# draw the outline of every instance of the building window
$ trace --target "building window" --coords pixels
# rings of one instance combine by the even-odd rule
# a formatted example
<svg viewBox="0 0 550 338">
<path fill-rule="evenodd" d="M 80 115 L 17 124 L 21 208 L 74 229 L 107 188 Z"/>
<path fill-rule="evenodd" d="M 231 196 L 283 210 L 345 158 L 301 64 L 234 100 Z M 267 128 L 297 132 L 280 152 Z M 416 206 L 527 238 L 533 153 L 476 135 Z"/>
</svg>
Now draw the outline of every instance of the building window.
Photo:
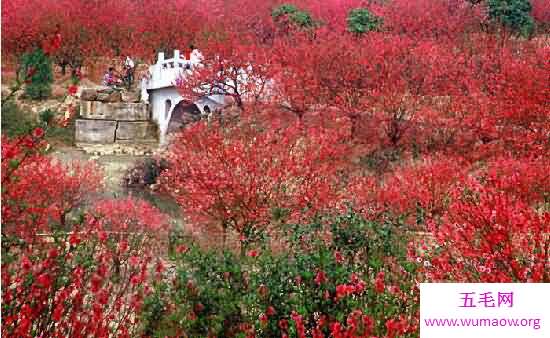
<svg viewBox="0 0 550 338">
<path fill-rule="evenodd" d="M 171 100 L 167 99 L 165 102 L 165 119 L 166 121 L 169 117 L 169 115 L 171 107 Z"/>
</svg>

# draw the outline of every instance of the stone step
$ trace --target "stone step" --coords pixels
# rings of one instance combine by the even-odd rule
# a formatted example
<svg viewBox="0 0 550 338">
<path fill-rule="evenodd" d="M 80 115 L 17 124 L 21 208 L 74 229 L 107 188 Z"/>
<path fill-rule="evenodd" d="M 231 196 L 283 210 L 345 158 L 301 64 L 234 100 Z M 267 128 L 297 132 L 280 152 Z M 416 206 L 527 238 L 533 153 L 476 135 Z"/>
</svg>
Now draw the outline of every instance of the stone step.
<svg viewBox="0 0 550 338">
<path fill-rule="evenodd" d="M 117 121 L 107 120 L 93 120 L 75 119 L 75 142 L 96 143 L 105 143 L 103 144 L 113 143 L 115 140 L 115 133 L 117 125 Z"/>
<path fill-rule="evenodd" d="M 95 101 L 80 101 L 80 117 L 87 119 L 116 120 L 129 121 L 146 121 L 150 119 L 149 107 L 148 104 L 142 103 L 134 103 L 122 102 L 110 103 Z"/>
<path fill-rule="evenodd" d="M 153 139 L 149 139 L 138 142 L 118 141 L 116 143 L 108 144 L 80 143 L 82 142 L 79 142 L 75 145 L 86 153 L 98 156 L 113 155 L 124 155 L 145 156 L 154 154 L 159 149 L 159 143 Z"/>
<path fill-rule="evenodd" d="M 156 139 L 157 135 L 157 127 L 153 122 L 147 121 L 123 121 L 107 120 L 85 119 L 75 119 L 75 141 L 78 143 L 93 143 L 110 144 L 118 141 L 127 140 L 133 142 L 138 142 L 149 139 Z"/>
<path fill-rule="evenodd" d="M 157 134 L 157 127 L 154 123 L 146 121 L 145 122 L 137 121 L 119 121 L 117 127 L 115 134 L 115 140 L 139 140 L 151 138 L 156 138 Z"/>
<path fill-rule="evenodd" d="M 130 90 L 124 89 L 120 90 L 116 90 L 112 88 L 104 87 L 97 88 L 82 88 L 78 95 L 82 101 L 90 101 L 113 102 L 121 102 L 136 103 L 140 101 L 140 93 L 139 88 L 134 88 Z"/>
</svg>

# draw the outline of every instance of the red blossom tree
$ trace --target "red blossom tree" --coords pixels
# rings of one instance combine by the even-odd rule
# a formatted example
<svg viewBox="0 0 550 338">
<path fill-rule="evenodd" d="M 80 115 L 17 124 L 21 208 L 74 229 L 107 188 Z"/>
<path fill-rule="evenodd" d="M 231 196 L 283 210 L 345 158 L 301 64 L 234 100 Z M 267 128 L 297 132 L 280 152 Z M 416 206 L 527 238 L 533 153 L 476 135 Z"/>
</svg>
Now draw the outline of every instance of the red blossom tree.
<svg viewBox="0 0 550 338">
<path fill-rule="evenodd" d="M 489 186 L 484 186 L 475 181 L 465 187 L 456 188 L 453 201 L 444 216 L 441 224 L 435 221 L 431 223 L 437 242 L 441 247 L 434 252 L 428 277 L 435 280 L 451 280 L 463 282 L 546 282 L 550 281 L 548 261 L 550 243 L 546 235 L 549 230 L 549 212 L 538 214 L 524 202 Z"/>
<path fill-rule="evenodd" d="M 337 173 L 347 146 L 341 142 L 346 130 L 325 130 L 305 127 L 298 123 L 283 128 L 259 130 L 249 125 L 236 126 L 224 129 L 217 124 L 209 126 L 205 123 L 197 123 L 180 133 L 173 142 L 168 160 L 170 167 L 161 177 L 162 188 L 175 198 L 193 224 L 209 221 L 225 231 L 231 228 L 245 238 L 258 235 L 269 226 L 275 212 L 286 214 L 292 219 L 326 210 L 334 200 L 337 187 Z"/>
<path fill-rule="evenodd" d="M 224 95 L 231 98 L 242 111 L 246 104 L 254 107 L 258 104 L 268 100 L 272 77 L 275 72 L 275 66 L 266 49 L 250 43 L 242 42 L 243 38 L 228 33 L 222 40 L 210 39 L 201 44 L 202 60 L 201 64 L 186 72 L 178 82 L 180 92 L 183 97 L 191 101 L 210 95 Z"/>
<path fill-rule="evenodd" d="M 155 259 L 152 255 L 154 245 L 161 237 L 167 223 L 166 218 L 145 203 L 129 199 L 98 203 L 91 213 L 84 212 L 79 220 L 67 220 L 66 215 L 90 199 L 92 193 L 97 191 L 100 174 L 93 166 L 80 166 L 64 167 L 42 154 L 43 146 L 39 143 L 44 133 L 37 129 L 33 135 L 14 140 L 2 138 L 2 334 L 8 336 L 29 337 L 38 332 L 45 335 L 79 337 L 117 335 L 125 338 L 134 335 L 139 326 L 133 318 L 140 308 L 144 297 L 149 291 L 147 285 Z"/>
</svg>

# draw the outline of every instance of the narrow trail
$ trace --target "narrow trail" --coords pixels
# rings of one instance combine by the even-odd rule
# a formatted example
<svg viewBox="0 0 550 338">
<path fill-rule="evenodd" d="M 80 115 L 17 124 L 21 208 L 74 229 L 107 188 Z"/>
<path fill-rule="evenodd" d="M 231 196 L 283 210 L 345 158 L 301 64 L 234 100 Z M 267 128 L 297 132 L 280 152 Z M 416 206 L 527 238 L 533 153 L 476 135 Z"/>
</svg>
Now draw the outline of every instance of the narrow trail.
<svg viewBox="0 0 550 338">
<path fill-rule="evenodd" d="M 146 156 L 124 155 L 107 155 L 99 156 L 89 154 L 75 147 L 64 146 L 57 147 L 49 154 L 63 163 L 68 164 L 74 161 L 85 162 L 91 160 L 95 161 L 103 171 L 104 185 L 103 197 L 108 198 L 118 198 L 130 195 L 139 198 L 147 200 L 169 216 L 172 221 L 177 225 L 182 225 L 182 219 L 179 208 L 173 201 L 145 191 L 132 191 L 127 189 L 121 184 L 124 176 L 128 169 L 134 167 L 136 163 L 146 158 Z"/>
</svg>

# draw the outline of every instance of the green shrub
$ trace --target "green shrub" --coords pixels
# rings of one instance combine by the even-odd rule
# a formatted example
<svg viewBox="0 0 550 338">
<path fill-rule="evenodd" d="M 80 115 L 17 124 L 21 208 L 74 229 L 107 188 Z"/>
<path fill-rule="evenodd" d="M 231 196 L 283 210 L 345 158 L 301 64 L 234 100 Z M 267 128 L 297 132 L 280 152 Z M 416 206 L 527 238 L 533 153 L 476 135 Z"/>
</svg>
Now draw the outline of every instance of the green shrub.
<svg viewBox="0 0 550 338">
<path fill-rule="evenodd" d="M 123 185 L 128 188 L 142 188 L 149 187 L 157 183 L 157 180 L 160 174 L 168 168 L 168 164 L 166 160 L 162 159 L 158 160 L 153 158 L 147 158 L 142 161 L 138 162 L 134 167 L 128 169 L 125 174 L 123 178 Z"/>
<path fill-rule="evenodd" d="M 413 337 L 417 335 L 414 325 L 418 312 L 416 281 L 418 276 L 416 263 L 407 259 L 406 248 L 407 239 L 398 225 L 369 222 L 353 212 L 339 216 L 315 221 L 310 224 L 285 225 L 286 240 L 283 252 L 273 252 L 266 247 L 249 251 L 245 257 L 229 252 L 206 251 L 195 246 L 176 245 L 173 261 L 176 268 L 172 278 L 159 279 L 152 293 L 144 302 L 144 310 L 141 314 L 144 335 L 157 337 L 172 336 L 207 337 L 243 337 L 247 336 L 266 337 L 301 337 L 301 333 L 314 331 L 328 337 L 337 323 L 350 336 L 386 336 Z M 398 331 L 390 331 L 396 321 L 403 323 Z M 321 317 L 325 324 L 319 325 Z"/>
<path fill-rule="evenodd" d="M 274 9 L 273 8 L 272 14 L 273 18 L 276 18 L 282 16 L 282 15 L 291 14 L 298 12 L 298 10 L 294 5 L 290 4 L 283 4 L 278 7 Z"/>
<path fill-rule="evenodd" d="M 28 134 L 35 128 L 39 125 L 27 114 L 22 111 L 13 100 L 9 100 L 3 105 L 2 110 L 1 123 L 2 133 L 10 137 L 15 137 Z"/>
<path fill-rule="evenodd" d="M 488 0 L 487 3 L 489 17 L 495 21 L 499 22 L 503 25 L 517 33 L 523 36 L 528 36 L 532 34 L 535 24 L 531 14 L 532 7 L 530 2 L 527 0 Z"/>
<path fill-rule="evenodd" d="M 39 113 L 39 117 L 40 121 L 46 125 L 50 125 L 54 118 L 56 114 L 56 112 L 50 109 L 47 109 Z"/>
<path fill-rule="evenodd" d="M 382 19 L 372 14 L 368 9 L 364 8 L 357 8 L 350 11 L 348 15 L 347 20 L 348 31 L 357 34 L 362 34 L 371 31 L 378 30 L 382 23 Z"/>
<path fill-rule="evenodd" d="M 272 10 L 272 17 L 275 19 L 288 15 L 291 22 L 297 26 L 303 28 L 312 28 L 315 24 L 314 20 L 308 12 L 297 9 L 294 5 L 290 4 L 284 4 Z"/>
<path fill-rule="evenodd" d="M 53 82 L 52 61 L 44 53 L 41 49 L 37 49 L 33 52 L 22 55 L 19 77 L 26 80 L 25 92 L 31 99 L 43 99 L 49 97 L 51 94 L 51 85 Z"/>
</svg>

